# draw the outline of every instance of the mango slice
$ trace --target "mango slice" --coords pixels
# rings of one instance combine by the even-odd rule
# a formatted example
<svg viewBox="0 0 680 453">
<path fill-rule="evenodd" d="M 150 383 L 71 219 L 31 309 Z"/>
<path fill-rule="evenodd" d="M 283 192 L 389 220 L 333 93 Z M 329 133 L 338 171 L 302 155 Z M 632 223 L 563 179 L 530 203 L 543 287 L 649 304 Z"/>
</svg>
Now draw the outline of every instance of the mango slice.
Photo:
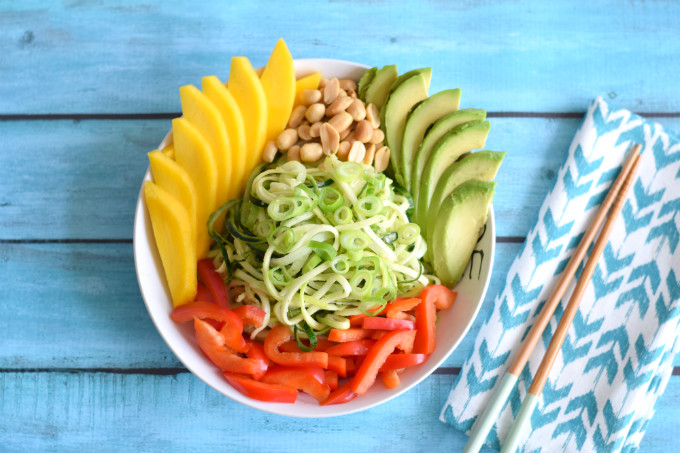
<svg viewBox="0 0 680 453">
<path fill-rule="evenodd" d="M 262 160 L 262 150 L 266 139 L 267 121 L 267 102 L 261 82 L 247 57 L 234 57 L 231 59 L 230 76 L 227 86 L 236 101 L 242 114 L 244 122 L 246 139 L 246 174 L 249 175 L 252 171 Z"/>
<path fill-rule="evenodd" d="M 301 93 L 306 89 L 314 90 L 318 88 L 322 74 L 318 72 L 299 78 L 296 83 L 295 106 L 302 104 Z"/>
<path fill-rule="evenodd" d="M 155 184 L 166 191 L 176 199 L 183 205 L 192 221 L 193 229 L 197 231 L 196 218 L 196 211 L 197 197 L 195 188 L 190 176 L 182 166 L 167 156 L 164 148 L 163 152 L 157 150 L 151 151 L 148 155 L 152 177 Z"/>
<path fill-rule="evenodd" d="M 173 160 L 174 160 L 174 146 L 175 145 L 171 144 L 162 149 L 161 152 L 169 158 Z"/>
<path fill-rule="evenodd" d="M 214 157 L 217 171 L 216 206 L 212 206 L 212 210 L 234 197 L 234 193 L 229 193 L 228 189 L 231 185 L 232 175 L 232 151 L 224 122 L 220 113 L 210 99 L 193 85 L 187 85 L 180 88 L 180 96 L 183 116 L 193 125 L 206 140 Z"/>
<path fill-rule="evenodd" d="M 144 194 L 151 221 L 153 231 L 173 303 L 175 307 L 191 301 L 195 296 L 197 288 L 196 256 L 195 241 L 193 223 L 183 205 L 168 192 L 152 182 L 148 180 L 144 186 Z"/>
<path fill-rule="evenodd" d="M 230 186 L 228 192 L 230 194 L 230 199 L 241 197 L 247 176 L 245 171 L 246 163 L 246 141 L 243 118 L 240 110 L 234 98 L 225 85 L 215 76 L 207 76 L 202 79 L 202 88 L 203 92 L 217 108 L 221 115 L 228 135 L 231 148 L 231 181 L 227 182 Z"/>
<path fill-rule="evenodd" d="M 185 169 L 193 182 L 196 193 L 196 258 L 200 259 L 205 257 L 209 249 L 210 241 L 207 231 L 207 220 L 216 207 L 217 172 L 215 158 L 208 143 L 194 126 L 185 117 L 173 119 L 172 123 L 176 162 Z"/>
<path fill-rule="evenodd" d="M 275 140 L 285 128 L 291 114 L 296 94 L 296 86 L 295 71 L 292 56 L 284 40 L 280 38 L 274 48 L 260 78 L 267 102 L 267 140 Z"/>
</svg>

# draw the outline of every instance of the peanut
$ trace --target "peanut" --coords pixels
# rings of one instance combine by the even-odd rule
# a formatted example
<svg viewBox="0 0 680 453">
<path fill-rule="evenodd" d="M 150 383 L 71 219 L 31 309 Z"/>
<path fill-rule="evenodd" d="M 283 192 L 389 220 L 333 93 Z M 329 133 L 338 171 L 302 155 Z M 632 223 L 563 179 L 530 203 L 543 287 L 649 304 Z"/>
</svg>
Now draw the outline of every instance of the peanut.
<svg viewBox="0 0 680 453">
<path fill-rule="evenodd" d="M 339 80 L 339 87 L 345 90 L 356 90 L 357 86 L 356 82 L 354 80 L 348 79 L 343 79 Z"/>
<path fill-rule="evenodd" d="M 329 118 L 341 112 L 346 110 L 352 103 L 354 99 L 344 96 L 346 97 L 339 97 L 334 100 L 326 109 L 326 114 Z"/>
<path fill-rule="evenodd" d="M 346 128 L 346 129 L 339 133 L 340 139 L 341 140 L 346 140 L 350 142 L 354 141 L 354 136 L 352 133 L 353 131 L 351 127 Z"/>
<path fill-rule="evenodd" d="M 319 90 L 320 90 L 324 89 L 328 82 L 328 79 L 323 77 L 322 77 L 319 82 L 319 87 L 318 85 Z"/>
<path fill-rule="evenodd" d="M 308 141 L 312 139 L 311 134 L 311 128 L 309 124 L 310 123 L 304 122 L 305 123 L 301 124 L 297 130 L 299 138 L 304 141 Z"/>
<path fill-rule="evenodd" d="M 344 141 L 340 142 L 337 154 L 338 159 L 342 161 L 347 161 L 348 154 L 351 147 L 351 145 L 349 141 Z"/>
<path fill-rule="evenodd" d="M 376 106 L 371 103 L 366 108 L 366 119 L 370 122 L 374 129 L 377 129 L 380 125 L 380 117 L 379 112 Z"/>
<path fill-rule="evenodd" d="M 390 149 L 386 145 L 376 151 L 375 156 L 374 166 L 376 171 L 383 172 L 387 167 L 389 162 L 390 156 Z"/>
<path fill-rule="evenodd" d="M 367 120 L 360 120 L 356 125 L 354 131 L 354 138 L 362 143 L 366 143 L 370 141 L 373 135 L 374 130 L 371 125 Z"/>
<path fill-rule="evenodd" d="M 291 116 L 289 120 L 288 126 L 291 128 L 297 128 L 303 120 L 305 116 L 306 110 L 307 112 L 307 107 L 303 105 L 299 105 L 292 111 Z"/>
<path fill-rule="evenodd" d="M 286 151 L 297 142 L 298 138 L 298 133 L 296 129 L 289 128 L 285 130 L 279 135 L 277 139 L 276 144 L 279 150 Z"/>
<path fill-rule="evenodd" d="M 354 141 L 349 151 L 348 157 L 348 161 L 357 162 L 362 162 L 366 154 L 366 150 L 365 146 L 362 142 L 358 141 Z"/>
<path fill-rule="evenodd" d="M 333 116 L 328 122 L 332 126 L 339 132 L 341 132 L 347 129 L 351 126 L 352 122 L 352 116 L 348 113 L 343 111 Z"/>
<path fill-rule="evenodd" d="M 363 161 L 363 163 L 367 165 L 371 165 L 373 162 L 374 157 L 376 148 L 374 144 L 369 144 L 366 148 L 366 152 Z"/>
<path fill-rule="evenodd" d="M 327 123 L 325 123 L 321 126 L 320 133 L 320 137 L 323 153 L 328 156 L 332 155 L 337 153 L 339 148 L 340 138 L 339 134 L 336 129 Z"/>
<path fill-rule="evenodd" d="M 288 149 L 287 156 L 287 161 L 293 161 L 291 160 L 300 161 L 300 146 L 298 145 L 293 145 Z"/>
<path fill-rule="evenodd" d="M 267 162 L 273 162 L 274 159 L 278 150 L 276 144 L 272 141 L 268 141 L 265 145 L 265 146 L 263 150 L 263 160 Z"/>
<path fill-rule="evenodd" d="M 320 133 L 322 126 L 326 123 L 323 123 L 320 121 L 311 125 L 310 130 L 310 134 L 312 138 L 316 138 L 320 137 Z"/>
<path fill-rule="evenodd" d="M 334 101 L 340 93 L 340 89 L 339 82 L 337 78 L 331 78 L 328 82 L 324 88 L 324 104 L 328 105 Z"/>
<path fill-rule="evenodd" d="M 306 111 L 305 116 L 310 123 L 315 123 L 319 121 L 324 117 L 325 113 L 325 106 L 320 103 L 314 103 L 308 107 Z"/>
<path fill-rule="evenodd" d="M 348 97 L 356 99 L 358 97 L 357 94 L 356 90 L 352 89 L 350 89 L 346 91 Z"/>
<path fill-rule="evenodd" d="M 306 89 L 301 92 L 300 97 L 302 104 L 308 106 L 318 102 L 322 100 L 322 94 L 320 90 L 314 90 Z"/>
<path fill-rule="evenodd" d="M 352 117 L 356 121 L 360 121 L 366 118 L 366 109 L 364 103 L 359 99 L 354 99 L 352 103 L 346 110 Z"/>
<path fill-rule="evenodd" d="M 371 138 L 369 139 L 370 143 L 372 143 L 376 144 L 382 142 L 384 139 L 384 133 L 381 129 L 377 128 L 378 129 L 373 129 Z"/>
<path fill-rule="evenodd" d="M 314 142 L 310 142 L 303 145 L 300 150 L 300 157 L 303 162 L 314 162 L 318 160 L 322 157 L 323 153 L 322 148 L 320 143 Z"/>
</svg>

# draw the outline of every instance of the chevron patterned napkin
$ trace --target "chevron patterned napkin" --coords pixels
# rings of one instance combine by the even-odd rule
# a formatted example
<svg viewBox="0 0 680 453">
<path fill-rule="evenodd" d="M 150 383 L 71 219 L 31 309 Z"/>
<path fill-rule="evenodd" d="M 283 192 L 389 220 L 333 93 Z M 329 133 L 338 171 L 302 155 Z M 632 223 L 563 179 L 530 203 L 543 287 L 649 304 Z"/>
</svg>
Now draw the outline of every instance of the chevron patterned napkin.
<svg viewBox="0 0 680 453">
<path fill-rule="evenodd" d="M 612 233 L 531 419 L 530 434 L 520 452 L 636 452 L 653 413 L 656 400 L 663 393 L 672 371 L 674 357 L 680 347 L 680 267 L 680 138 L 665 132 L 661 126 L 622 109 L 615 109 L 598 97 L 590 107 L 570 147 L 567 160 L 560 169 L 556 184 L 543 203 L 537 220 L 509 271 L 505 288 L 495 299 L 493 308 L 476 339 L 473 353 L 465 363 L 441 413 L 441 420 L 467 433 L 488 401 L 509 360 L 513 356 L 602 201 L 634 142 L 643 145 L 642 162 L 635 182 Z M 516 387 L 487 441 L 487 445 L 498 449 L 519 409 L 531 379 L 537 369 L 570 294 L 570 289 L 520 377 Z"/>
</svg>

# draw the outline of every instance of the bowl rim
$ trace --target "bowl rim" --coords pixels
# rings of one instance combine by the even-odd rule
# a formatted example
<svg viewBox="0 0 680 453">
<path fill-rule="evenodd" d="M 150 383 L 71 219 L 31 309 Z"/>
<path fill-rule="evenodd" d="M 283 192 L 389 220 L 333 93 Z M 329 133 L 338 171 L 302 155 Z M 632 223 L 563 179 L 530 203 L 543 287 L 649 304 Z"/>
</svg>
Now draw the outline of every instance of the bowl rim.
<svg viewBox="0 0 680 453">
<path fill-rule="evenodd" d="M 184 353 L 179 352 L 181 347 L 176 338 L 162 326 L 161 315 L 169 319 L 169 313 L 161 314 L 151 306 L 149 291 L 142 274 L 142 257 L 146 252 L 152 256 L 158 253 L 155 244 L 141 240 L 148 228 L 149 221 L 144 196 L 144 183 L 151 180 L 150 168 L 147 167 L 137 198 L 133 228 L 133 254 L 138 285 L 147 311 L 158 333 L 177 359 L 196 377 L 212 389 L 225 396 L 248 407 L 272 414 L 298 418 L 321 418 L 345 415 L 364 411 L 385 403 L 407 392 L 433 374 L 450 355 L 455 351 L 467 334 L 477 317 L 485 299 L 489 285 L 495 259 L 496 235 L 493 205 L 490 206 L 486 224 L 487 232 L 490 236 L 488 255 L 488 270 L 484 279 L 479 299 L 466 326 L 462 330 L 458 338 L 438 360 L 427 364 L 430 370 L 407 385 L 403 384 L 397 388 L 390 390 L 386 397 L 357 407 L 344 405 L 320 406 L 325 409 L 322 413 L 289 411 L 298 404 L 284 404 L 258 401 L 242 394 L 232 387 L 233 394 L 227 393 L 214 386 L 191 364 L 183 357 Z M 328 64 L 350 66 L 354 69 L 369 69 L 366 65 L 344 60 L 317 58 L 295 59 L 295 64 L 303 67 Z M 163 139 L 160 144 L 167 144 L 171 131 Z M 171 303 L 168 309 L 172 310 Z M 164 286 L 166 284 L 161 276 Z"/>
</svg>

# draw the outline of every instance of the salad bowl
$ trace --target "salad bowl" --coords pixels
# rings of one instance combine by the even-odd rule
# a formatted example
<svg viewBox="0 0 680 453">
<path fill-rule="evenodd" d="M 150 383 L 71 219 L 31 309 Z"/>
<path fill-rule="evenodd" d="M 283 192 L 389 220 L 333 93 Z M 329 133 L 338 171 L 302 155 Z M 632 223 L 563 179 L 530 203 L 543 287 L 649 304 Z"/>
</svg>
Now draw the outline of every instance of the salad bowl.
<svg viewBox="0 0 680 453">
<path fill-rule="evenodd" d="M 362 411 L 386 402 L 408 391 L 433 373 L 459 345 L 475 319 L 484 299 L 489 282 L 494 259 L 495 243 L 495 230 L 493 209 L 491 207 L 484 229 L 463 277 L 454 289 L 458 295 L 456 301 L 452 307 L 439 313 L 436 334 L 436 349 L 426 361 L 420 365 L 406 369 L 400 376 L 401 383 L 399 387 L 389 390 L 383 384 L 374 385 L 367 393 L 341 405 L 320 406 L 312 397 L 301 393 L 295 404 L 288 404 L 256 401 L 240 393 L 225 380 L 221 372 L 201 351 L 196 341 L 192 323 L 175 324 L 170 317 L 173 307 L 153 233 L 143 194 L 143 183 L 151 178 L 147 169 L 137 202 L 134 221 L 133 244 L 136 272 L 141 293 L 148 312 L 158 332 L 175 355 L 193 374 L 215 390 L 237 402 L 262 411 L 287 416 L 312 418 L 338 416 Z M 352 62 L 327 59 L 300 59 L 295 61 L 296 76 L 300 77 L 313 72 L 320 72 L 326 77 L 350 78 L 357 81 L 368 67 Z"/>
</svg>

